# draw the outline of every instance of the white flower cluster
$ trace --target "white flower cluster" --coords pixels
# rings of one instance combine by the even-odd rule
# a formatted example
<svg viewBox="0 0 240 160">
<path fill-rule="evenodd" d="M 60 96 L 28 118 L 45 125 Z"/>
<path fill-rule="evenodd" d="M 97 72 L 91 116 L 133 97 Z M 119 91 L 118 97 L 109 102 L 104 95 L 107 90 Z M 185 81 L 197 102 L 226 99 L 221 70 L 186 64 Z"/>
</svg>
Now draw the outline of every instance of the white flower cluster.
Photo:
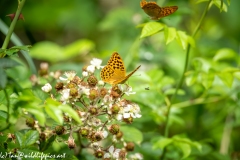
<svg viewBox="0 0 240 160">
<path fill-rule="evenodd" d="M 103 80 L 98 80 L 95 75 L 94 75 L 96 71 L 104 67 L 101 66 L 102 60 L 94 58 L 90 63 L 92 65 L 87 66 L 82 73 L 82 77 L 78 77 L 75 71 L 65 72 L 63 76 L 59 77 L 59 80 L 55 87 L 55 88 L 60 95 L 59 101 L 60 101 L 64 104 L 69 104 L 75 109 L 82 121 L 82 125 L 79 130 L 79 134 L 83 137 L 86 137 L 91 142 L 89 146 L 96 152 L 103 152 L 102 157 L 103 158 L 119 159 L 119 154 L 123 149 L 114 148 L 113 144 L 110 148 L 109 146 L 104 150 L 101 141 L 106 140 L 107 136 L 108 138 L 112 134 L 112 141 L 120 143 L 125 143 L 121 136 L 117 135 L 120 131 L 122 127 L 118 127 L 118 124 L 113 124 L 120 121 L 128 123 L 132 123 L 134 118 L 140 118 L 141 114 L 140 107 L 136 104 L 128 100 L 124 99 L 123 95 L 127 95 L 136 94 L 136 92 L 133 92 L 131 87 L 125 84 L 117 85 L 113 86 L 110 88 L 105 87 Z M 51 92 L 52 86 L 48 83 L 41 88 L 45 92 Z M 71 147 L 74 147 L 74 139 L 70 139 L 68 144 L 71 144 Z M 114 141 L 113 139 L 121 139 L 121 141 Z M 135 156 L 135 159 L 140 159 L 139 157 Z"/>
</svg>

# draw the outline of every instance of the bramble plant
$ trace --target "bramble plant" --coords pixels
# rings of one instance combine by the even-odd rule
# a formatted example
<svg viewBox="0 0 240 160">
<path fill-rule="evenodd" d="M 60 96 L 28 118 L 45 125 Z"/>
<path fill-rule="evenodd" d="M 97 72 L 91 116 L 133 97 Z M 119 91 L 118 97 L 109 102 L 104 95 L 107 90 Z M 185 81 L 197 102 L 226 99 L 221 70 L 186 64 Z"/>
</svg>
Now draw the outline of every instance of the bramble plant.
<svg viewBox="0 0 240 160">
<path fill-rule="evenodd" d="M 144 0 L 128 1 L 82 1 L 52 0 L 37 6 L 35 2 L 23 0 L 18 0 L 18 6 L 15 13 L 9 13 L 12 6 L 7 0 L 2 0 L 1 5 L 8 4 L 0 10 L 8 19 L 9 27 L 0 18 L 0 31 L 6 36 L 0 49 L 0 159 L 74 159 L 93 160 L 98 159 L 139 160 L 144 159 L 177 160 L 181 159 L 190 160 L 200 159 L 213 160 L 239 160 L 240 93 L 239 88 L 240 72 L 239 45 L 240 23 L 237 12 L 240 2 L 227 0 L 165 1 L 148 1 Z M 13 30 L 22 37 L 20 39 L 14 34 Z M 106 64 L 105 57 L 111 58 Z"/>
</svg>

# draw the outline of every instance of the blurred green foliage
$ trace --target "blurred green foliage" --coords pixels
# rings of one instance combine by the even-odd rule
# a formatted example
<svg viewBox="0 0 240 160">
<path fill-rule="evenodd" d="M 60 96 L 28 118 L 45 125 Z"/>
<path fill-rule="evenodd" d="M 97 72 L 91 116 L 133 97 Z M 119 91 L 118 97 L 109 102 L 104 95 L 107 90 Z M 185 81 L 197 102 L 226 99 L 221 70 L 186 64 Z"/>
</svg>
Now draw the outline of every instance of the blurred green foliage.
<svg viewBox="0 0 240 160">
<path fill-rule="evenodd" d="M 139 6 L 140 0 L 70 0 L 43 0 L 39 1 L 27 1 L 23 9 L 24 21 L 20 20 L 14 31 L 18 35 L 25 45 L 31 45 L 30 54 L 35 61 L 37 67 L 40 61 L 48 61 L 51 65 L 50 70 L 74 70 L 81 74 L 81 69 L 93 57 L 103 58 L 105 64 L 113 51 L 120 53 L 124 60 L 127 71 L 131 71 L 138 64 L 142 65 L 141 70 L 127 81 L 137 93 L 130 97 L 140 105 L 143 116 L 132 124 L 138 130 L 130 129 L 141 141 L 136 147 L 136 151 L 142 153 L 145 159 L 159 159 L 166 147 L 165 159 L 184 159 L 191 160 L 196 159 L 217 160 L 240 159 L 240 100 L 239 83 L 240 76 L 239 63 L 240 22 L 239 15 L 240 1 L 232 1 L 228 6 L 228 1 L 224 1 L 224 7 L 222 12 L 220 1 L 214 0 L 195 37 L 191 36 L 199 21 L 206 5 L 206 1 L 186 0 L 156 1 L 161 6 L 177 5 L 179 9 L 175 13 L 156 22 L 152 22 Z M 14 80 L 19 82 L 19 87 L 11 87 L 16 83 L 12 80 L 7 91 L 12 99 L 17 98 L 13 91 L 19 91 L 23 88 L 32 88 L 28 78 L 31 74 L 26 66 L 18 66 L 5 72 Z M 35 100 L 33 95 L 29 93 L 19 99 L 17 103 L 28 103 L 24 107 L 32 107 L 32 112 L 42 125 L 47 120 L 37 114 L 43 109 L 35 107 L 40 105 L 39 99 Z M 184 67 L 187 44 L 191 43 L 190 58 L 188 70 L 185 74 L 185 81 L 174 102 L 170 102 L 170 98 L 175 91 Z M 4 15 L 16 12 L 17 5 L 15 1 L 1 0 L 0 5 L 0 18 L 10 26 L 10 19 Z M 53 142 L 53 148 L 46 148 L 47 152 L 65 153 L 70 155 L 74 153 L 62 143 Z M 164 132 L 166 116 L 166 108 L 169 103 L 173 103 L 169 121 L 170 125 L 169 137 L 164 137 Z M 0 92 L 1 122 L 6 120 L 6 107 L 7 101 L 2 90 Z M 20 117 L 11 109 L 12 118 L 10 121 L 13 125 Z M 84 159 L 94 159 L 84 151 L 77 157 Z M 3 42 L 5 36 L 1 32 L 0 41 Z M 8 131 L 16 131 L 15 126 L 11 126 Z M 39 98 L 39 91 L 35 90 L 34 95 Z M 37 137 L 33 137 L 26 145 L 30 144 Z M 28 131 L 26 135 L 32 135 L 34 131 Z M 18 125 L 24 122 L 20 118 Z M 18 132 L 17 136 L 23 136 L 22 133 Z M 22 145 L 18 141 L 20 149 Z M 50 115 L 55 116 L 52 111 Z M 25 141 L 29 137 L 24 137 Z"/>
</svg>

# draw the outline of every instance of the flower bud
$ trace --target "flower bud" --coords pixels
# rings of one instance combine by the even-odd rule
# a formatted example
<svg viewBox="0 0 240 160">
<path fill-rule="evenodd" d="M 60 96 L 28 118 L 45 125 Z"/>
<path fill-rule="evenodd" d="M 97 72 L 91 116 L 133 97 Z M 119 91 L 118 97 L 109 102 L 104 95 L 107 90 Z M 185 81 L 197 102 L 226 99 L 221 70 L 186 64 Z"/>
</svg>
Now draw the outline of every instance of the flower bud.
<svg viewBox="0 0 240 160">
<path fill-rule="evenodd" d="M 124 132 L 120 131 L 116 134 L 116 138 L 119 140 L 123 137 L 123 133 Z"/>
<path fill-rule="evenodd" d="M 90 87 L 92 87 L 96 86 L 96 85 L 98 82 L 97 78 L 93 75 L 91 75 L 87 80 L 88 83 Z"/>
<path fill-rule="evenodd" d="M 35 120 L 33 118 L 29 117 L 26 119 L 26 125 L 32 128 L 33 128 L 35 124 Z"/>
<path fill-rule="evenodd" d="M 92 100 L 93 100 L 97 98 L 98 96 L 98 91 L 96 89 L 92 89 L 90 90 L 89 99 Z"/>
<path fill-rule="evenodd" d="M 68 139 L 67 143 L 69 148 L 69 149 L 73 149 L 77 146 L 76 145 L 72 136 L 71 135 Z"/>
<path fill-rule="evenodd" d="M 104 154 L 105 153 L 101 150 L 97 150 L 94 154 L 96 158 L 102 158 Z"/>
<path fill-rule="evenodd" d="M 120 111 L 120 107 L 118 105 L 114 104 L 111 108 L 112 114 L 116 114 Z"/>
<path fill-rule="evenodd" d="M 92 106 L 89 108 L 89 113 L 92 115 L 97 115 L 98 113 L 98 109 L 96 107 Z"/>
<path fill-rule="evenodd" d="M 125 147 L 127 151 L 133 151 L 134 150 L 134 146 L 135 146 L 133 142 L 128 142 Z"/>
<path fill-rule="evenodd" d="M 54 131 L 56 131 L 54 132 L 58 135 L 62 135 L 63 134 L 65 130 L 63 126 L 56 126 Z"/>
<path fill-rule="evenodd" d="M 62 82 L 58 82 L 57 84 L 56 82 L 55 88 L 58 92 L 59 91 L 63 89 L 64 84 Z"/>
<path fill-rule="evenodd" d="M 83 137 L 87 137 L 89 134 L 89 129 L 87 128 L 82 128 L 79 130 L 79 134 Z"/>
<path fill-rule="evenodd" d="M 110 133 L 113 133 L 111 134 L 115 135 L 119 132 L 120 128 L 119 125 L 115 124 L 114 124 L 112 125 L 111 125 L 109 129 Z"/>
</svg>

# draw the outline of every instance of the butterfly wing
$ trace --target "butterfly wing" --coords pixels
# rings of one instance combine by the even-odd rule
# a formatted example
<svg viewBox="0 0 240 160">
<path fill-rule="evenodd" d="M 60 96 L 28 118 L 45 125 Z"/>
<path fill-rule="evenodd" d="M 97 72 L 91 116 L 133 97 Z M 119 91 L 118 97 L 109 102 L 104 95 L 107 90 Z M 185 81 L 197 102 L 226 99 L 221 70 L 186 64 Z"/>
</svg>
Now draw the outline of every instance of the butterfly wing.
<svg viewBox="0 0 240 160">
<path fill-rule="evenodd" d="M 117 52 L 114 52 L 108 62 L 106 66 L 102 69 L 101 73 L 101 77 L 104 82 L 112 84 L 119 84 L 116 82 L 121 81 L 126 77 L 126 72 L 123 61 L 120 56 Z"/>
<path fill-rule="evenodd" d="M 151 19 L 156 20 L 157 20 L 159 15 L 160 15 L 161 11 L 161 7 L 156 4 L 156 2 L 151 2 L 141 1 L 140 3 L 141 7 L 144 11 L 145 13 L 151 17 Z"/>
<path fill-rule="evenodd" d="M 167 16 L 174 13 L 178 8 L 178 6 L 170 6 L 166 7 L 162 7 L 160 12 L 158 16 L 157 15 L 158 19 L 159 19 L 163 17 Z"/>
</svg>

